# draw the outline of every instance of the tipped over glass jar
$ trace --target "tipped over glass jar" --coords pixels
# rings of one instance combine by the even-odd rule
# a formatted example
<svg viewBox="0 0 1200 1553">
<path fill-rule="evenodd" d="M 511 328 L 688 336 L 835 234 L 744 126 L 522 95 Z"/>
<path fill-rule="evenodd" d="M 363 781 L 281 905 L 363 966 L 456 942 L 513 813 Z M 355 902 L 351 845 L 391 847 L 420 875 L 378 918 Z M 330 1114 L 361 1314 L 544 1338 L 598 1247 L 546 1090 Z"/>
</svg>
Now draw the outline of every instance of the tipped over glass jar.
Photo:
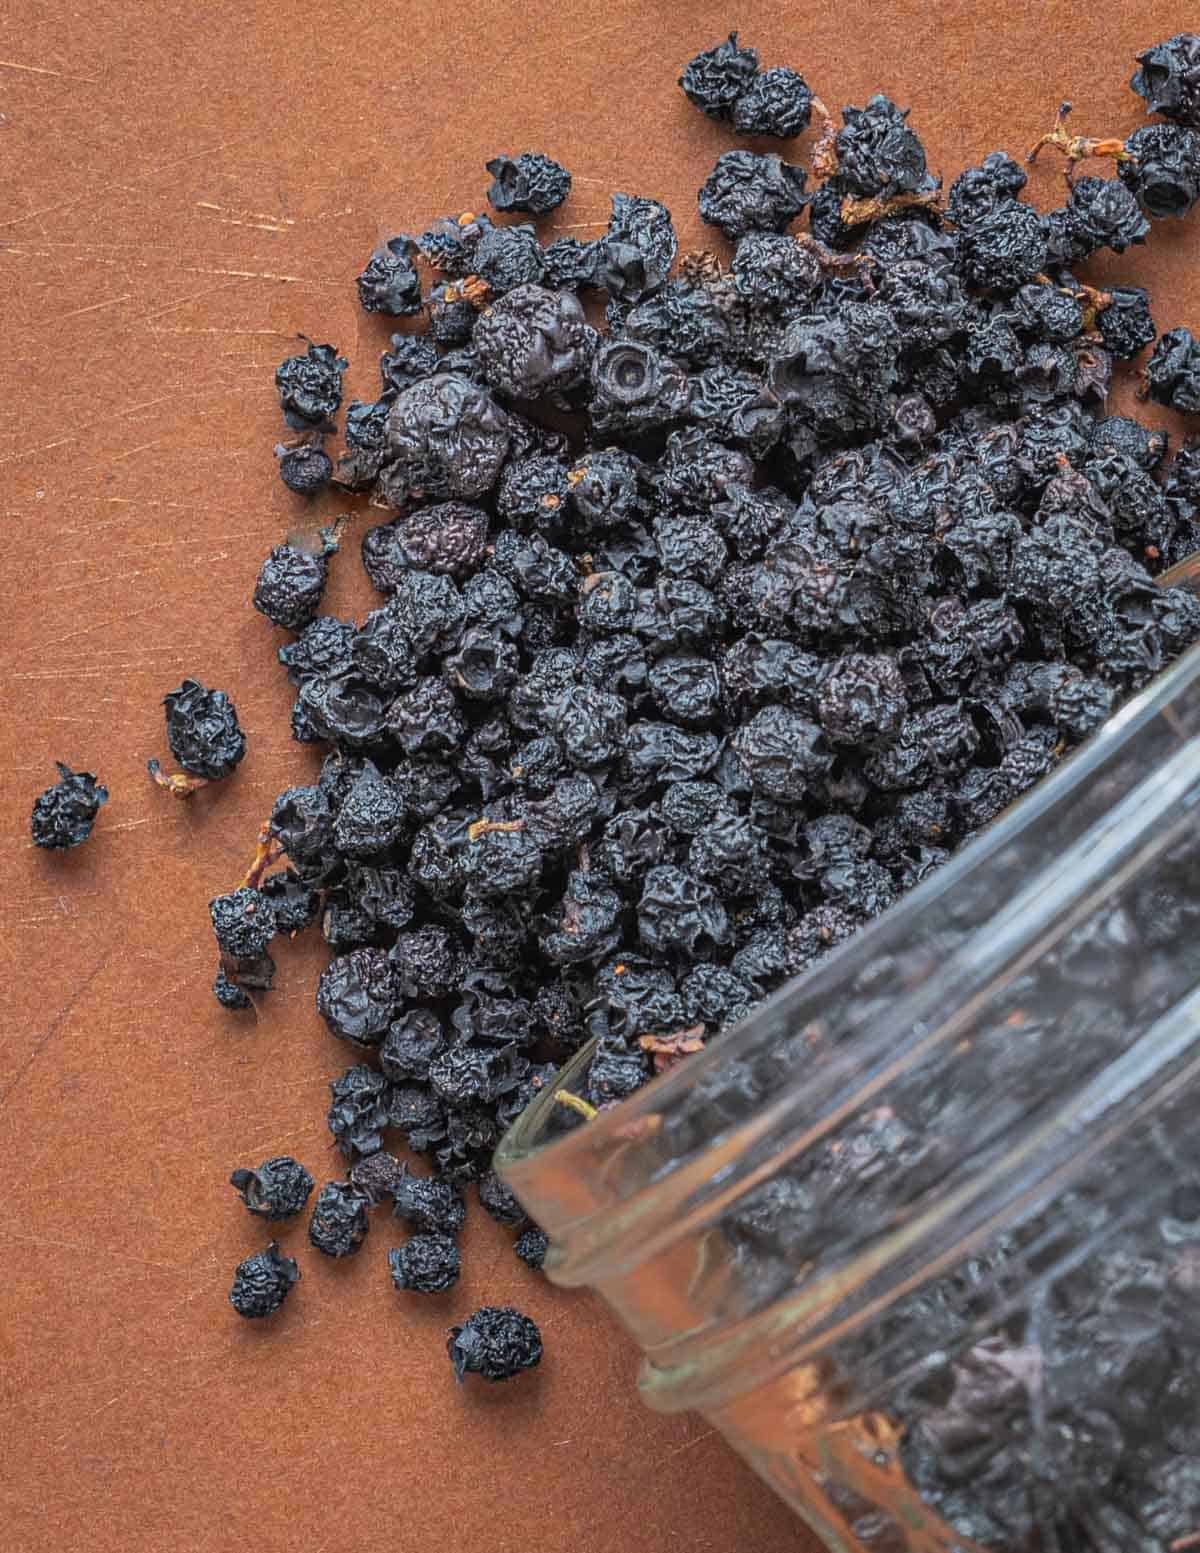
<svg viewBox="0 0 1200 1553">
<path fill-rule="evenodd" d="M 726 1035 L 631 1098 L 585 1122 L 547 1090 L 505 1138 L 496 1164 L 552 1242 L 546 1270 L 557 1283 L 597 1288 L 644 1350 L 640 1387 L 652 1408 L 699 1410 L 838 1553 L 1181 1553 L 1200 1544 L 1200 648 L 1194 650 L 1125 707 L 1076 755 L 901 903 Z M 592 1056 L 584 1047 L 558 1080 L 568 1093 Z"/>
</svg>

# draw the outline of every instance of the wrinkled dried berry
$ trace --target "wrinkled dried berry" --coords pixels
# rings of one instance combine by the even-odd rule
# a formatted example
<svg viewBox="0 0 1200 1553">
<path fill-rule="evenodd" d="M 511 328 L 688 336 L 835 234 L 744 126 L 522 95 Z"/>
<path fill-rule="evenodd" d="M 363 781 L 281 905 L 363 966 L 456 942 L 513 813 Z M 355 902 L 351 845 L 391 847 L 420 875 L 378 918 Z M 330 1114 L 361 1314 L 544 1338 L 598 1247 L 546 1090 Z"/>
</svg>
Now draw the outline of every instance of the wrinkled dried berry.
<svg viewBox="0 0 1200 1553">
<path fill-rule="evenodd" d="M 488 1381 L 505 1380 L 538 1365 L 542 1356 L 542 1343 L 539 1331 L 534 1322 L 511 1307 L 481 1307 L 472 1314 L 463 1325 L 451 1327 L 448 1350 L 456 1378 L 461 1385 L 467 1373 L 478 1374 Z"/>
<path fill-rule="evenodd" d="M 311 1216 L 309 1226 L 309 1242 L 315 1249 L 332 1258 L 340 1258 L 355 1254 L 365 1240 L 369 1226 L 368 1210 L 369 1198 L 350 1182 L 329 1182 L 321 1189 Z"/>
<path fill-rule="evenodd" d="M 184 770 L 207 780 L 218 780 L 228 775 L 245 756 L 246 742 L 239 725 L 235 707 L 224 692 L 209 690 L 197 681 L 186 678 L 180 686 L 164 697 L 167 739 L 174 758 Z"/>
<path fill-rule="evenodd" d="M 804 207 L 805 172 L 802 167 L 786 164 L 776 155 L 734 151 L 722 154 L 699 193 L 699 208 L 702 219 L 715 226 L 732 242 L 754 231 L 782 232 Z"/>
<path fill-rule="evenodd" d="M 295 1259 L 280 1255 L 278 1244 L 272 1241 L 265 1250 L 251 1255 L 238 1265 L 229 1297 L 230 1302 L 239 1315 L 249 1319 L 264 1318 L 278 1310 L 301 1275 Z"/>
<path fill-rule="evenodd" d="M 215 937 L 222 952 L 236 959 L 253 959 L 263 953 L 276 931 L 276 916 L 271 900 L 252 887 L 241 887 L 229 894 L 212 898 L 208 905 Z"/>
<path fill-rule="evenodd" d="M 719 119 L 729 118 L 737 100 L 752 84 L 758 69 L 758 56 L 753 48 L 739 48 L 735 31 L 726 40 L 694 57 L 685 67 L 678 83 L 691 103 L 708 116 Z"/>
<path fill-rule="evenodd" d="M 380 949 L 361 948 L 332 961 L 319 978 L 316 997 L 317 1010 L 335 1035 L 360 1047 L 373 1047 L 381 1043 L 394 1016 L 396 993 L 394 970 L 386 952 Z"/>
<path fill-rule="evenodd" d="M 395 1290 L 422 1293 L 438 1293 L 446 1291 L 457 1282 L 460 1271 L 460 1258 L 457 1245 L 449 1236 L 438 1234 L 419 1234 L 411 1237 L 399 1248 L 391 1248 L 388 1253 L 389 1270 Z"/>
<path fill-rule="evenodd" d="M 536 152 L 524 152 L 513 158 L 501 155 L 486 163 L 486 169 L 494 178 L 488 193 L 489 202 L 497 211 L 517 211 L 539 216 L 548 214 L 562 204 L 571 189 L 571 175 L 564 167 L 544 154 Z"/>
<path fill-rule="evenodd" d="M 251 1213 L 272 1221 L 284 1220 L 300 1213 L 306 1205 L 314 1184 L 313 1178 L 299 1162 L 289 1156 L 278 1156 L 264 1161 L 256 1170 L 238 1169 L 231 1173 L 230 1181 Z"/>
<path fill-rule="evenodd" d="M 414 246 L 411 238 L 402 235 L 389 239 L 375 250 L 356 283 L 360 302 L 365 311 L 390 316 L 402 316 L 419 312 L 421 305 L 420 279 L 412 261 Z"/>
<path fill-rule="evenodd" d="M 1200 38 L 1192 33 L 1180 33 L 1136 55 L 1140 68 L 1131 79 L 1131 88 L 1146 100 L 1146 112 L 1159 114 L 1181 125 L 1200 130 Z"/>
<path fill-rule="evenodd" d="M 89 772 L 73 772 L 61 762 L 56 762 L 60 779 L 39 795 L 33 806 L 31 820 L 31 837 L 36 846 L 52 850 L 65 850 L 79 845 L 90 835 L 98 810 L 108 799 L 108 790 Z"/>
<path fill-rule="evenodd" d="M 543 1269 L 549 1242 L 545 1232 L 536 1226 L 531 1226 L 520 1235 L 514 1244 L 514 1254 L 535 1272 Z"/>
<path fill-rule="evenodd" d="M 288 357 L 276 370 L 275 381 L 284 415 L 289 424 L 303 430 L 311 426 L 324 426 L 336 412 L 341 402 L 343 374 L 348 364 L 331 344 L 319 345 L 308 342 L 305 354 Z"/>
<path fill-rule="evenodd" d="M 733 126 L 738 133 L 748 135 L 764 135 L 782 139 L 792 138 L 807 128 L 811 115 L 813 94 L 801 75 L 789 68 L 780 66 L 768 69 L 757 74 L 735 100 L 732 112 Z"/>
<path fill-rule="evenodd" d="M 465 1217 L 465 1206 L 459 1190 L 447 1181 L 412 1175 L 406 1168 L 392 1189 L 394 1215 L 422 1233 L 455 1236 L 461 1230 Z"/>
</svg>

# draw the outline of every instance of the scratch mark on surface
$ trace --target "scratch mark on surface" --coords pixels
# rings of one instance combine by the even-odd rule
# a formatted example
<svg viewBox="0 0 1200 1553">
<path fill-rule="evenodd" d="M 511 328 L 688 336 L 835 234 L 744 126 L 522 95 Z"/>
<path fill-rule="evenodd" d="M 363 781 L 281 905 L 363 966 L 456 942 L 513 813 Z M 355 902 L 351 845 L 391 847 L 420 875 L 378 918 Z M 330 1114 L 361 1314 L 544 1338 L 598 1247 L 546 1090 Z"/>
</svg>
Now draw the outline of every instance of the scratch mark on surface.
<svg viewBox="0 0 1200 1553">
<path fill-rule="evenodd" d="M 191 303 L 220 292 L 230 289 L 227 283 L 215 286 L 204 288 L 158 310 L 141 315 L 140 321 L 150 323 L 156 319 L 186 306 Z"/>
<path fill-rule="evenodd" d="M 325 286 L 332 286 L 338 283 L 334 281 L 310 280 L 304 277 L 281 273 L 248 271 L 233 269 L 203 269 L 195 268 L 190 271 L 194 273 L 264 279 L 282 282 L 297 283 Z"/>
<path fill-rule="evenodd" d="M 290 217 L 266 217 L 261 220 L 248 219 L 250 213 L 240 216 L 222 213 L 217 217 L 223 224 L 273 232 L 285 232 L 296 223 Z M 222 208 L 205 202 L 196 202 L 198 208 L 221 213 Z"/>
<path fill-rule="evenodd" d="M 76 309 L 70 312 L 59 315 L 60 320 L 70 319 L 89 312 L 112 306 L 131 299 L 133 293 L 127 293 L 117 297 Z"/>
<path fill-rule="evenodd" d="M 672 1450 L 660 1459 L 664 1461 L 687 1450 L 718 1433 L 715 1429 L 711 1429 L 698 1435 Z"/>
<path fill-rule="evenodd" d="M 201 335 L 205 334 L 216 335 L 241 336 L 258 335 L 292 339 L 296 337 L 294 331 L 266 329 L 227 329 L 210 326 L 203 328 L 189 328 L 161 329 L 153 331 L 159 335 Z"/>
<path fill-rule="evenodd" d="M 0 459 L 0 465 L 18 460 L 65 445 L 75 440 L 74 436 L 67 436 L 60 439 L 46 443 L 19 453 L 7 455 Z"/>
<path fill-rule="evenodd" d="M 170 401 L 173 396 L 163 395 L 149 401 L 145 401 L 118 412 L 120 416 L 127 416 L 148 408 Z M 111 501 L 120 500 L 120 498 L 107 498 Z"/>
<path fill-rule="evenodd" d="M 0 1095 L 0 1112 L 6 1106 L 10 1097 L 48 1045 L 58 1034 L 69 1018 L 75 1007 L 105 966 L 107 959 L 101 959 L 92 970 L 74 989 L 68 1001 L 41 1036 L 33 1045 L 25 1062 L 21 1064 L 7 1086 Z"/>
<path fill-rule="evenodd" d="M 127 458 L 153 447 L 165 440 L 165 435 L 130 449 L 113 453 L 107 455 L 107 461 L 114 461 Z"/>
<path fill-rule="evenodd" d="M 49 649 L 58 647 L 67 642 L 100 630 L 105 630 L 112 626 L 156 612 L 161 608 L 161 604 L 154 604 L 144 609 L 107 620 L 97 622 L 60 636 L 53 637 L 48 641 L 32 649 L 30 655 L 40 657 Z"/>
<path fill-rule="evenodd" d="M 123 186 L 114 183 L 110 183 L 86 191 L 73 199 L 61 202 L 0 221 L 0 228 L 6 228 L 39 218 L 46 215 L 64 213 L 89 200 L 97 198 Z M 174 159 L 150 168 L 140 176 L 138 183 L 144 182 L 172 168 L 195 159 L 213 157 L 222 151 L 252 138 L 246 135 Z"/>
<path fill-rule="evenodd" d="M 253 218 L 259 221 L 279 223 L 281 227 L 272 229 L 280 229 L 284 226 L 295 226 L 294 219 L 281 214 L 268 213 L 224 207 L 210 201 L 196 201 L 196 207 L 216 212 L 224 216 L 241 218 L 230 223 L 233 224 L 245 224 L 245 218 Z"/>
<path fill-rule="evenodd" d="M 43 1246 L 69 1250 L 94 1255 L 110 1256 L 124 1262 L 133 1262 L 143 1266 L 174 1274 L 180 1270 L 175 1264 L 162 1264 L 137 1257 L 126 1252 L 113 1250 L 87 1243 L 64 1242 L 46 1237 L 21 1235 L 0 1224 L 0 1234 L 12 1240 L 37 1246 Z"/>
<path fill-rule="evenodd" d="M 59 585 L 48 590 L 49 593 L 55 593 L 83 586 L 91 586 L 98 588 L 114 582 L 132 582 L 144 574 L 139 570 L 131 572 L 114 574 L 100 579 L 83 578 Z"/>
<path fill-rule="evenodd" d="M 0 67 L 16 71 L 46 76 L 82 84 L 99 84 L 97 78 L 87 78 L 54 70 L 47 67 L 40 67 L 16 62 L 0 60 Z"/>
</svg>

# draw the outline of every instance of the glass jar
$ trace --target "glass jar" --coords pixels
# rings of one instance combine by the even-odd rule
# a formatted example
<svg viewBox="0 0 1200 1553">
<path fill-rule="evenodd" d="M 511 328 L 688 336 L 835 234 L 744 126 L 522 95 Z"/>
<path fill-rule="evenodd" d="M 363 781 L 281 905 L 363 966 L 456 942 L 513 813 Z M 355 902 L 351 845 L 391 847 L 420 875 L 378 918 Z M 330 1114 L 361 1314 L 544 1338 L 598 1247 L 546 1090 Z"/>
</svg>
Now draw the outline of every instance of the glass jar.
<svg viewBox="0 0 1200 1553">
<path fill-rule="evenodd" d="M 546 1270 L 558 1284 L 596 1287 L 645 1352 L 639 1387 L 652 1408 L 699 1410 L 836 1550 L 1173 1553 L 1200 1546 L 1200 894 L 1200 648 L 1135 698 L 1081 751 L 893 909 L 714 1043 L 614 1108 L 584 1123 L 548 1089 L 504 1139 L 497 1166 L 552 1242 Z M 559 1077 L 569 1093 L 591 1060 L 585 1047 Z"/>
</svg>

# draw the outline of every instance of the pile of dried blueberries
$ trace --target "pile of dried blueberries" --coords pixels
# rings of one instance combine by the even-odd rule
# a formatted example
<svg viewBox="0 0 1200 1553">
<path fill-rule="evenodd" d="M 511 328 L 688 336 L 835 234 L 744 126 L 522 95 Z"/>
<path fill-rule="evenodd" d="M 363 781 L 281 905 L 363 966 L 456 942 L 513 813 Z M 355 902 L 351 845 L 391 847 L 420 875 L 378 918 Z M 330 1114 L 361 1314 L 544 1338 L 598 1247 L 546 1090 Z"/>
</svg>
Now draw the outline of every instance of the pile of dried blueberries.
<svg viewBox="0 0 1200 1553">
<path fill-rule="evenodd" d="M 293 737 L 328 750 L 318 780 L 279 793 L 245 882 L 210 905 L 222 961 L 214 990 L 226 1008 L 246 1010 L 272 980 L 271 942 L 317 921 L 333 955 L 316 988 L 317 1010 L 356 1060 L 331 1083 L 330 1131 L 346 1167 L 317 1197 L 309 1238 L 330 1256 L 356 1252 L 383 1200 L 416 1233 L 389 1257 L 398 1289 L 436 1291 L 454 1283 L 466 1185 L 539 1267 L 546 1241 L 490 1170 L 498 1137 L 584 1040 L 597 1039 L 580 1107 L 607 1107 L 718 1035 L 937 868 L 1200 635 L 1200 600 L 1154 576 L 1200 547 L 1200 447 L 1105 410 L 1114 368 L 1155 345 L 1143 370 L 1144 396 L 1184 412 L 1200 410 L 1200 344 L 1182 327 L 1159 335 L 1144 288 L 1088 285 L 1079 268 L 1101 248 L 1121 253 L 1200 200 L 1200 42 L 1184 34 L 1142 54 L 1132 86 L 1159 117 L 1119 140 L 1068 133 L 1065 106 L 1035 151 L 1067 157 L 1066 201 L 1044 216 L 1022 199 L 1027 168 L 997 150 L 941 188 L 906 112 L 881 94 L 833 119 L 796 70 L 767 68 L 733 36 L 688 63 L 679 82 L 690 102 L 738 135 L 813 136 L 806 163 L 740 147 L 721 154 L 698 194 L 720 252 L 679 253 L 670 212 L 654 197 L 614 193 L 608 227 L 591 242 L 469 212 L 383 243 L 356 281 L 366 311 L 425 324 L 391 336 L 376 398 L 345 409 L 342 456 L 329 456 L 346 362 L 333 345 L 308 342 L 275 373 L 288 438 L 277 449 L 281 479 L 304 499 L 331 486 L 364 496 L 387 517 L 361 534 L 362 563 L 382 602 L 359 623 L 321 613 L 322 591 L 346 524 L 276 546 L 262 565 L 253 604 L 289 637 L 277 654 L 295 689 Z M 454 1367 L 496 1377 L 536 1364 L 541 1342 L 524 1316 L 484 1309 L 450 1337 Z M 183 788 L 240 759 L 225 703 L 191 680 L 168 698 L 168 717 L 185 721 Z M 547 156 L 529 152 L 488 162 L 494 210 L 543 217 L 569 194 L 571 175 Z M 271 1247 L 242 1264 L 232 1298 L 243 1315 L 274 1310 L 295 1280 L 295 1264 Z M 303 1208 L 313 1182 L 296 1162 L 275 1160 L 234 1182 L 255 1201 Z M 418 1177 L 387 1150 L 395 1138 L 429 1162 Z M 1115 162 L 1113 178 L 1072 175 L 1093 156 Z"/>
</svg>

